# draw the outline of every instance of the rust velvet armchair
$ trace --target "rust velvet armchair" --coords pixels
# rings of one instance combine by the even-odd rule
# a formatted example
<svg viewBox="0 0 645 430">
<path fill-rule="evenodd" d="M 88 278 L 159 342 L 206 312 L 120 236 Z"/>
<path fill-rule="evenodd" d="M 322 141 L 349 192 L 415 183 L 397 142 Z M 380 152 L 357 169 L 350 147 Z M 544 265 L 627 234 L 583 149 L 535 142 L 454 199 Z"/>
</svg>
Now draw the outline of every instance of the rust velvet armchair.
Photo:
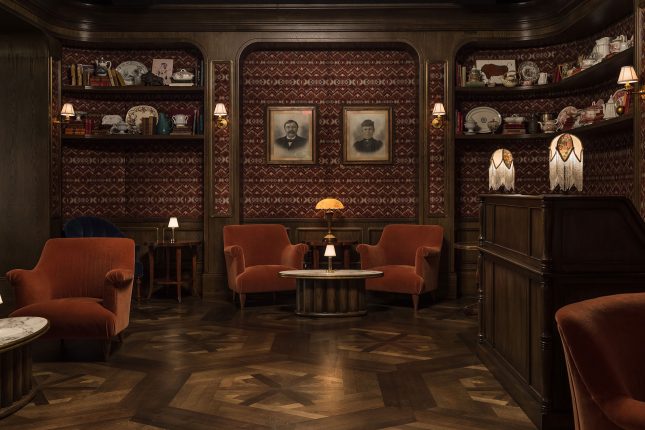
<svg viewBox="0 0 645 430">
<path fill-rule="evenodd" d="M 228 285 L 235 295 L 239 293 L 240 307 L 244 308 L 247 293 L 272 292 L 292 290 L 296 288 L 295 279 L 283 278 L 278 276 L 279 271 L 302 269 L 304 257 L 309 248 L 304 244 L 291 244 L 284 226 L 276 224 L 250 224 L 248 225 L 233 225 L 225 226 L 223 230 L 224 249 L 227 271 Z"/>
<path fill-rule="evenodd" d="M 133 281 L 135 244 L 130 238 L 57 238 L 48 240 L 45 244 L 38 262 L 33 270 L 13 269 L 6 274 L 15 291 L 17 309 L 10 316 L 39 316 L 49 320 L 50 328 L 45 336 L 50 338 L 69 339 L 98 339 L 103 341 L 104 352 L 107 358 L 111 338 L 120 334 L 128 325 Z"/>
<path fill-rule="evenodd" d="M 555 315 L 564 350 L 572 398 L 575 430 L 645 430 L 645 325 L 645 293 L 635 293 L 606 296 L 567 305 L 557 311 Z"/>
<path fill-rule="evenodd" d="M 414 311 L 418 310 L 419 295 L 426 292 L 433 292 L 438 286 L 439 261 L 441 252 L 443 237 L 443 227 L 436 225 L 421 225 L 392 224 L 385 226 L 379 241 L 376 245 L 359 244 L 356 249 L 360 255 L 362 269 L 378 270 L 384 273 L 384 277 L 366 279 L 366 290 L 381 291 L 409 294 L 412 296 Z"/>
</svg>

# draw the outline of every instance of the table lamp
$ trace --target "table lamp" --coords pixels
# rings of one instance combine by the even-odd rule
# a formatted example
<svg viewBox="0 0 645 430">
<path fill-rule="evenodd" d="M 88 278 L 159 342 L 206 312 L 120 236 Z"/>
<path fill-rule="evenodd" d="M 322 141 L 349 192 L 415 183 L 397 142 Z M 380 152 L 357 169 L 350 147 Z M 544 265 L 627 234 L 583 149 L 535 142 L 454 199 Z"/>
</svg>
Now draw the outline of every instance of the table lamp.
<svg viewBox="0 0 645 430">
<path fill-rule="evenodd" d="M 343 204 L 339 200 L 332 198 L 326 198 L 319 201 L 316 205 L 315 209 L 320 210 L 324 210 L 324 217 L 327 222 L 328 228 L 327 235 L 323 238 L 327 243 L 331 243 L 337 239 L 332 233 L 331 228 L 332 219 L 334 214 L 334 211 L 339 210 L 344 208 Z"/>
<path fill-rule="evenodd" d="M 175 238 L 174 229 L 179 227 L 177 217 L 171 217 L 168 224 L 168 227 L 171 228 L 172 232 L 171 243 L 175 243 Z"/>
<path fill-rule="evenodd" d="M 328 259 L 328 267 L 327 271 L 328 273 L 333 272 L 332 258 L 336 256 L 335 248 L 333 244 L 328 244 L 325 249 L 324 256 L 329 258 Z"/>
</svg>

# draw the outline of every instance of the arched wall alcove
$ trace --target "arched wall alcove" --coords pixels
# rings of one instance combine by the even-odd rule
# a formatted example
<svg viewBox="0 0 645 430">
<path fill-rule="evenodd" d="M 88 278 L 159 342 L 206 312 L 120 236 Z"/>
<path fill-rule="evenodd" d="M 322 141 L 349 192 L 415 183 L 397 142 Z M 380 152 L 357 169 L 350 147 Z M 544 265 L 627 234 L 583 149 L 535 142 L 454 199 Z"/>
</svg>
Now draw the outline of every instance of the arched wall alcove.
<svg viewBox="0 0 645 430">
<path fill-rule="evenodd" d="M 344 219 L 391 219 L 416 221 L 419 209 L 420 141 L 422 137 L 419 129 L 421 72 L 418 53 L 406 43 L 391 43 L 386 44 L 256 43 L 247 46 L 240 58 L 240 133 L 240 216 L 242 223 L 256 220 L 313 218 L 317 215 L 314 206 L 323 197 L 334 196 L 345 203 Z M 270 135 L 275 129 L 269 130 L 268 110 L 291 107 L 311 107 L 315 110 L 313 153 L 313 163 L 276 162 L 268 157 Z M 368 160 L 360 163 L 344 158 L 343 145 L 352 145 L 357 135 L 345 136 L 344 108 L 391 108 L 391 124 L 376 124 L 377 134 L 380 127 L 391 127 L 391 157 L 388 163 L 381 164 Z"/>
</svg>

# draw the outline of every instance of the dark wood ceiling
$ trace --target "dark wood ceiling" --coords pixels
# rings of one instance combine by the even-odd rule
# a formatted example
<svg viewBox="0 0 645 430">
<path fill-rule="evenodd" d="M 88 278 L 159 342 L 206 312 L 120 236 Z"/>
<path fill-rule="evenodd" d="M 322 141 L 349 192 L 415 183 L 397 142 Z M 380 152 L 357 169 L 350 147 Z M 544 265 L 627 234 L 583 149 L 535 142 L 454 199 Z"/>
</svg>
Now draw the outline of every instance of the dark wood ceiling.
<svg viewBox="0 0 645 430">
<path fill-rule="evenodd" d="M 38 25 L 45 26 L 52 35 L 67 38 L 73 33 L 104 32 L 148 32 L 171 31 L 185 32 L 206 31 L 356 31 L 373 32 L 396 31 L 438 31 L 493 32 L 508 38 L 509 42 L 539 40 L 562 41 L 575 38 L 582 34 L 592 34 L 608 24 L 619 20 L 633 12 L 633 0 L 402 0 L 349 0 L 339 1 L 317 0 L 309 2 L 302 0 L 191 0 L 184 2 L 176 0 L 62 0 L 55 2 L 47 0 L 0 0 L 0 7 L 26 16 L 39 18 Z"/>
</svg>

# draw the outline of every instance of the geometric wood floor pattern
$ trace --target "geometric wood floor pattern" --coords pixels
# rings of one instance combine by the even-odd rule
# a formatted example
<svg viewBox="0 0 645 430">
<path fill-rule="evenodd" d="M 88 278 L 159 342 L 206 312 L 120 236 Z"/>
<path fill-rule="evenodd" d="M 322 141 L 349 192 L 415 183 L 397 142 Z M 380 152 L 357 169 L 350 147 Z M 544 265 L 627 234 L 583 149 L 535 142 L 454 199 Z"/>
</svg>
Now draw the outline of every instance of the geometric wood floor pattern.
<svg viewBox="0 0 645 430">
<path fill-rule="evenodd" d="M 181 304 L 168 300 L 154 300 L 133 310 L 124 343 L 116 348 L 108 362 L 97 361 L 100 351 L 98 344 L 91 346 L 97 356 L 80 360 L 78 349 L 88 350 L 88 342 L 68 344 L 66 354 L 34 363 L 34 375 L 42 389 L 32 403 L 0 422 L 0 428 L 20 429 L 226 429 L 345 430 L 400 429 L 467 430 L 497 429 L 535 430 L 533 424 L 472 352 L 477 329 L 477 319 L 462 312 L 463 303 L 448 300 L 421 308 L 415 317 L 410 306 L 369 305 L 366 317 L 314 319 L 295 316 L 291 296 L 279 296 L 286 304 L 268 305 L 272 299 L 251 301 L 243 312 L 224 300 L 209 302 L 187 299 Z M 48 344 L 42 343 L 34 354 L 46 357 Z"/>
</svg>

